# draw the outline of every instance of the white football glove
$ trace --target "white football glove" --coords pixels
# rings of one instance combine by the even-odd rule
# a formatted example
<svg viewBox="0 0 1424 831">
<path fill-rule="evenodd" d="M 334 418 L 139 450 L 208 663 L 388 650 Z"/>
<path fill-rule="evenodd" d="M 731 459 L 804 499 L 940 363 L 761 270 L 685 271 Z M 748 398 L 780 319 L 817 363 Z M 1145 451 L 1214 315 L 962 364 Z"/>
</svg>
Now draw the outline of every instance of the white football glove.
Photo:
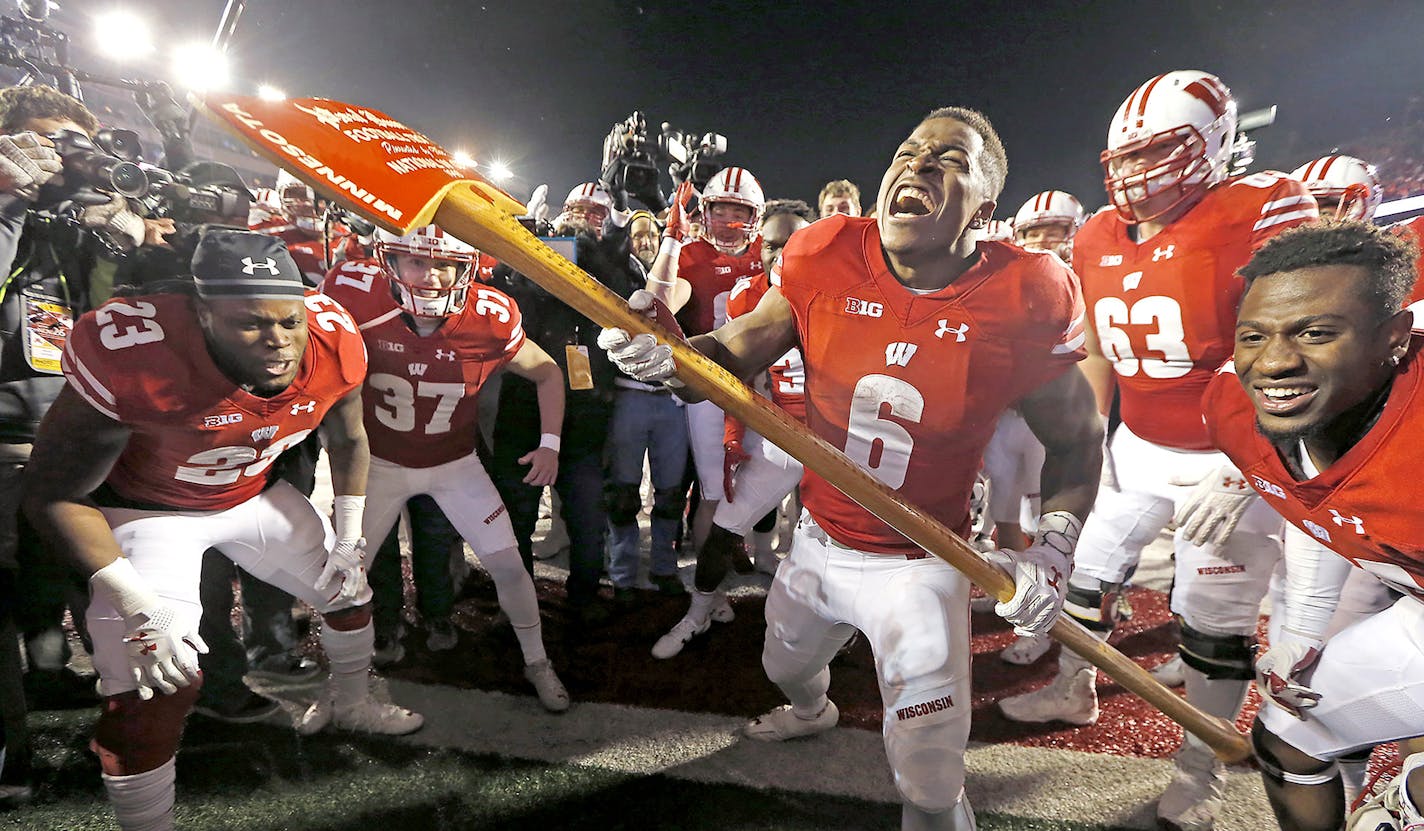
<svg viewBox="0 0 1424 831">
<path fill-rule="evenodd" d="M 176 612 L 148 587 L 127 559 L 122 557 L 94 573 L 90 580 L 94 593 L 108 601 L 123 619 L 125 626 L 123 641 L 133 679 L 143 700 L 152 699 L 155 689 L 164 694 L 172 694 L 180 687 L 187 687 L 201 676 L 197 655 L 208 653 L 208 648 L 196 630 L 196 621 L 180 623 Z"/>
<path fill-rule="evenodd" d="M 1026 636 L 1042 635 L 1052 628 L 1062 607 L 1072 569 L 1073 553 L 1083 524 L 1077 517 L 1065 511 L 1054 511 L 1040 518 L 1039 530 L 1032 545 L 1022 552 L 1002 551 L 990 558 L 1002 566 L 1006 559 L 1017 589 L 1012 599 L 996 604 L 994 612 L 1014 625 L 1015 634 Z"/>
<path fill-rule="evenodd" d="M 364 565 L 364 553 L 365 539 L 359 536 L 364 509 L 365 496 L 339 495 L 335 497 L 334 514 L 336 541 L 314 586 L 318 592 L 330 592 L 331 601 L 351 602 L 367 590 L 367 577 Z"/>
<path fill-rule="evenodd" d="M 129 251 L 143 244 L 146 236 L 146 228 L 142 218 L 129 209 L 128 202 L 122 195 L 114 194 L 108 203 L 85 207 L 78 218 L 83 226 L 103 233 L 115 246 L 124 251 Z"/>
<path fill-rule="evenodd" d="M 1255 662 L 1256 682 L 1259 692 L 1297 718 L 1304 718 L 1304 711 L 1314 707 L 1320 701 L 1320 694 L 1297 680 L 1298 676 L 1310 668 L 1318 658 L 1323 645 L 1322 641 L 1283 629 L 1274 639 L 1267 650 L 1259 654 Z"/>
<path fill-rule="evenodd" d="M 1186 540 L 1197 546 L 1213 545 L 1220 546 L 1228 540 L 1245 512 L 1258 497 L 1241 472 L 1230 464 L 1226 464 L 1198 480 L 1183 476 L 1174 476 L 1169 479 L 1169 484 L 1183 486 L 1196 485 L 1195 489 L 1174 515 L 1174 521 Z"/>
<path fill-rule="evenodd" d="M 12 193 L 31 201 L 37 197 L 39 188 L 62 170 L 62 162 L 53 147 L 43 142 L 37 134 L 28 131 L 14 135 L 0 136 L 0 191 Z"/>
<path fill-rule="evenodd" d="M 547 202 L 548 184 L 540 184 L 533 192 L 526 205 L 526 215 L 539 222 L 547 221 L 549 214 L 549 207 Z"/>
<path fill-rule="evenodd" d="M 601 330 L 597 340 L 598 345 L 607 352 L 611 360 L 622 372 L 642 382 L 653 384 L 662 383 L 674 377 L 676 369 L 670 345 L 660 343 L 651 335 L 644 333 L 633 336 L 621 328 L 606 328 Z M 652 307 L 654 296 L 645 290 L 637 290 L 627 301 L 632 310 L 641 313 Z"/>
</svg>

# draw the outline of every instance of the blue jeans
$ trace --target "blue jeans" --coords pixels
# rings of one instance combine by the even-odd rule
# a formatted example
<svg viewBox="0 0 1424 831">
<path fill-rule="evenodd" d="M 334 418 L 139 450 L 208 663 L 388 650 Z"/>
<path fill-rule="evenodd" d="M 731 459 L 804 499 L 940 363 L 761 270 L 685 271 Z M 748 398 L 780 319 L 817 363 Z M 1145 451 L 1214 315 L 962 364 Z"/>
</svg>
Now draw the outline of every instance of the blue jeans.
<svg viewBox="0 0 1424 831">
<path fill-rule="evenodd" d="M 671 575 L 677 572 L 677 557 L 674 544 L 684 503 L 683 480 L 689 452 L 688 430 L 683 408 L 669 393 L 620 388 L 616 396 L 610 430 L 609 452 L 610 466 L 610 515 L 611 537 L 609 577 L 616 588 L 629 588 L 636 584 L 639 556 L 639 534 L 635 508 L 630 513 L 628 499 L 635 499 L 642 480 L 645 453 L 648 459 L 654 493 L 654 504 L 651 514 L 651 574 Z M 612 506 L 619 499 L 625 500 L 621 511 Z"/>
</svg>

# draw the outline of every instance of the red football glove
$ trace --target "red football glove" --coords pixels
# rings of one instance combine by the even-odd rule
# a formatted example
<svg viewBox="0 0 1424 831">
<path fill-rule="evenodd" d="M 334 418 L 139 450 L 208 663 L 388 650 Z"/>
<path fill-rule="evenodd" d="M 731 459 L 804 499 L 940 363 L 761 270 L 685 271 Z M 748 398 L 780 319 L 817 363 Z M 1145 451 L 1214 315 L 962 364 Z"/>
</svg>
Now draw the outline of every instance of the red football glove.
<svg viewBox="0 0 1424 831">
<path fill-rule="evenodd" d="M 724 444 L 724 477 L 723 481 L 725 498 L 728 503 L 733 503 L 734 497 L 733 474 L 742 463 L 751 458 L 744 450 L 740 441 L 733 440 Z"/>
<path fill-rule="evenodd" d="M 664 234 L 679 243 L 686 243 L 690 235 L 690 216 L 695 210 L 699 194 L 689 181 L 684 181 L 676 189 L 668 212 Z"/>
</svg>

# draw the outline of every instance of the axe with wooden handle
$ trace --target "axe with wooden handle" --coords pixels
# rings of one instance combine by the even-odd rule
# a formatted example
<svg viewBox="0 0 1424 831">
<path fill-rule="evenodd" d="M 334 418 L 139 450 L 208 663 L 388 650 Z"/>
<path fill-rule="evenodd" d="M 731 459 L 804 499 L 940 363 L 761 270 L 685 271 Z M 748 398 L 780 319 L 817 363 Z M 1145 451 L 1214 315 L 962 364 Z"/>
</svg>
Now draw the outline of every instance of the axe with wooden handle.
<svg viewBox="0 0 1424 831">
<path fill-rule="evenodd" d="M 647 333 L 672 346 L 680 380 L 784 450 L 922 548 L 950 563 L 990 594 L 1004 601 L 1014 595 L 1014 579 L 989 563 L 950 530 L 914 506 L 903 503 L 895 493 L 725 370 L 649 319 L 631 310 L 624 300 L 544 244 L 517 221 L 525 206 L 486 180 L 457 166 L 445 151 L 422 134 L 380 112 L 325 99 L 288 99 L 274 103 L 245 96 L 211 93 L 199 104 L 261 154 L 313 186 L 316 190 L 388 230 L 403 234 L 415 227 L 433 222 L 450 234 L 500 259 L 599 325 L 622 328 L 632 334 Z M 1247 741 L 1229 722 L 1202 712 L 1151 677 L 1145 670 L 1067 616 L 1060 615 L 1050 634 L 1200 738 L 1225 761 L 1240 761 L 1251 753 Z"/>
</svg>

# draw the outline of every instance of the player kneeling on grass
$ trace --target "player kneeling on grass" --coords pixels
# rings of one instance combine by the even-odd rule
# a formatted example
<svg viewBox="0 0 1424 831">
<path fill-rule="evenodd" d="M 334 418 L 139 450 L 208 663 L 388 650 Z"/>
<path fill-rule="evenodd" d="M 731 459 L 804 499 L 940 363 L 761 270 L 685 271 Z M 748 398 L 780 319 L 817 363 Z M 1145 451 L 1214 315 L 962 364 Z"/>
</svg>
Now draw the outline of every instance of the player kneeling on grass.
<svg viewBox="0 0 1424 831">
<path fill-rule="evenodd" d="M 1298 530 L 1341 557 L 1314 556 L 1310 546 L 1287 546 L 1287 585 L 1279 634 L 1255 662 L 1256 684 L 1269 703 L 1259 711 L 1252 735 L 1267 794 L 1283 830 L 1333 831 L 1345 821 L 1345 798 L 1336 759 L 1358 749 L 1418 735 L 1424 728 L 1424 516 L 1418 509 L 1418 475 L 1424 463 L 1424 341 L 1411 340 L 1411 315 L 1400 309 L 1416 278 L 1413 247 L 1392 233 L 1357 221 L 1330 225 L 1315 223 L 1286 232 L 1263 245 L 1240 271 L 1246 282 L 1236 324 L 1233 362 L 1212 380 L 1202 401 L 1210 437 L 1264 499 Z M 1351 563 L 1404 593 L 1394 604 L 1322 640 Z M 1369 809 L 1393 822 L 1366 828 L 1424 828 L 1424 758 L 1408 759 L 1404 771 Z"/>
<path fill-rule="evenodd" d="M 186 717 L 202 684 L 196 656 L 207 649 L 198 635 L 200 567 L 204 550 L 215 547 L 245 570 L 314 606 L 323 616 L 322 643 L 332 667 L 325 700 L 334 725 L 367 732 L 401 735 L 421 728 L 422 716 L 370 697 L 368 676 L 373 639 L 360 533 L 369 456 L 358 391 L 367 365 L 357 325 L 337 303 L 308 289 L 280 240 L 247 231 L 212 230 L 202 238 L 192 262 L 194 297 L 188 292 L 117 298 L 79 319 L 66 346 L 62 366 L 68 383 L 43 421 L 27 473 L 24 510 L 49 547 L 90 575 L 92 599 L 86 615 L 104 704 L 92 743 L 121 829 L 171 829 L 174 794 L 174 757 Z M 296 488 L 269 475 L 278 455 L 320 427 L 326 440 L 336 501 L 335 529 Z"/>
<path fill-rule="evenodd" d="M 977 238 L 992 214 L 1008 168 L 1001 143 L 987 119 L 972 110 L 950 107 L 930 113 L 898 148 L 881 183 L 879 218 L 827 217 L 794 234 L 783 251 L 779 275 L 753 311 L 690 343 L 741 378 L 753 377 L 798 346 L 805 365 L 807 426 L 908 501 L 963 536 L 969 533 L 970 492 L 998 415 L 1015 403 L 1049 452 L 1043 471 L 1043 518 L 1032 546 L 1003 556 L 1017 583 L 1016 596 L 996 607 L 1021 632 L 1044 632 L 1057 617 L 1081 520 L 1091 507 L 1100 468 L 1102 430 L 1091 390 L 1074 365 L 1083 355 L 1083 306 L 1071 274 L 1058 258 Z M 806 515 L 768 593 L 763 668 L 791 702 L 748 723 L 744 732 L 753 739 L 775 741 L 811 735 L 835 727 L 839 712 L 828 696 L 830 659 L 858 628 L 873 648 L 884 709 L 884 742 L 902 804 L 902 829 L 970 829 L 974 818 L 963 792 L 963 759 L 970 718 L 969 582 L 947 563 L 923 551 L 809 470 L 801 486 Z M 646 382 L 677 382 L 671 350 L 650 337 L 609 329 L 600 338 L 621 369 Z M 635 308 L 651 298 L 634 295 Z"/>
<path fill-rule="evenodd" d="M 409 498 L 426 493 L 436 501 L 494 581 L 500 605 L 509 618 L 523 653 L 526 674 L 546 709 L 560 713 L 569 707 L 569 697 L 545 653 L 535 587 L 520 558 L 509 516 L 497 490 L 476 453 L 478 389 L 503 367 L 536 383 L 543 440 L 518 461 L 531 467 L 524 481 L 537 486 L 553 484 L 557 471 L 564 405 L 563 374 L 547 353 L 525 336 L 518 306 L 506 295 L 488 286 L 472 285 L 477 250 L 429 224 L 402 236 L 378 230 L 375 260 L 346 262 L 329 272 L 322 289 L 348 309 L 358 323 L 370 357 L 370 371 L 362 395 L 372 454 L 364 537 L 384 540 Z"/>
</svg>

